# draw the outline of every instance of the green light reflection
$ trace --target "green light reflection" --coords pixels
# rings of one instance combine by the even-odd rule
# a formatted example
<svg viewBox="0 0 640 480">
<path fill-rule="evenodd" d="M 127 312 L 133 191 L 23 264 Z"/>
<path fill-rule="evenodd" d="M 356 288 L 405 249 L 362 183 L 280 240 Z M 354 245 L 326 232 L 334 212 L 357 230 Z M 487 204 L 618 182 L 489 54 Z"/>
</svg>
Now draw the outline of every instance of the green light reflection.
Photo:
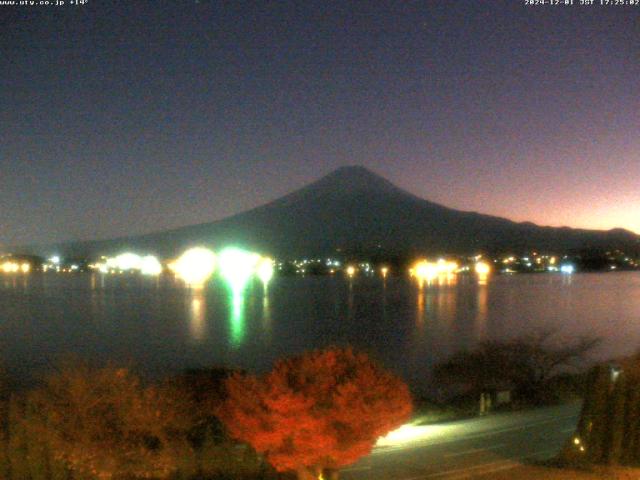
<svg viewBox="0 0 640 480">
<path fill-rule="evenodd" d="M 254 253 L 243 250 L 239 248 L 230 247 L 223 250 L 219 256 L 219 260 L 220 274 L 227 284 L 231 296 L 230 301 L 230 334 L 231 346 L 236 347 L 242 343 L 246 333 L 244 305 L 246 288 L 254 274 L 256 266 L 260 260 L 260 256 Z"/>
<path fill-rule="evenodd" d="M 245 298 L 244 292 L 246 285 L 239 285 L 229 283 L 229 287 L 231 295 L 230 304 L 231 308 L 230 315 L 230 321 L 231 343 L 235 348 L 241 344 L 246 332 L 244 304 Z"/>
</svg>

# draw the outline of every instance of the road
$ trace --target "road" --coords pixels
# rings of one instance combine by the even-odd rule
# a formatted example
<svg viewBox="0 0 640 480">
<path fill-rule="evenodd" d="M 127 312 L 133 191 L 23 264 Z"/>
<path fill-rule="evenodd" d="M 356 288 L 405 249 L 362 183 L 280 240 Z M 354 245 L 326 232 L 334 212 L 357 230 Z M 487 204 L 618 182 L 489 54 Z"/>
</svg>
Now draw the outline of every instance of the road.
<svg viewBox="0 0 640 480">
<path fill-rule="evenodd" d="M 405 426 L 379 442 L 370 455 L 362 459 L 356 464 L 341 471 L 341 478 L 348 480 L 446 480 L 469 478 L 514 468 L 529 460 L 542 460 L 551 458 L 556 454 L 575 430 L 580 408 L 579 404 L 573 404 L 512 413 L 505 413 L 437 425 L 415 426 Z"/>
</svg>

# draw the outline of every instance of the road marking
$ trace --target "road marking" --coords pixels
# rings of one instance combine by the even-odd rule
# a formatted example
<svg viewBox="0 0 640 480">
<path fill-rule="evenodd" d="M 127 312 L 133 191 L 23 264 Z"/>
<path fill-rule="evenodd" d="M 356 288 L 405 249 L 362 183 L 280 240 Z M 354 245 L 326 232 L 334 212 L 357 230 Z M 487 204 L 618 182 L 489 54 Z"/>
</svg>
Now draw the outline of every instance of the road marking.
<svg viewBox="0 0 640 480">
<path fill-rule="evenodd" d="M 502 460 L 495 462 L 481 464 L 470 467 L 459 468 L 442 471 L 420 476 L 413 477 L 402 479 L 405 480 L 422 480 L 431 478 L 446 477 L 458 474 L 466 473 L 467 474 L 475 474 L 474 470 L 495 466 L 498 467 L 511 466 L 515 467 L 521 465 L 511 460 Z"/>
<path fill-rule="evenodd" d="M 519 457 L 520 460 L 523 460 L 530 459 L 536 456 L 543 455 L 547 456 L 550 454 L 554 455 L 558 453 L 560 449 L 556 448 L 546 448 L 548 449 L 538 451 Z"/>
<path fill-rule="evenodd" d="M 362 471 L 371 470 L 371 466 L 362 466 L 358 467 L 353 467 L 341 469 L 340 472 L 351 472 Z"/>
<path fill-rule="evenodd" d="M 484 475 L 494 473 L 500 471 L 512 469 L 516 468 L 522 464 L 506 464 L 489 470 L 484 470 L 480 472 L 477 472 L 477 474 Z M 471 474 L 460 475 L 452 477 L 448 480 L 456 480 L 470 478 L 470 475 L 475 475 L 475 472 Z"/>
<path fill-rule="evenodd" d="M 411 477 L 402 479 L 403 480 L 424 480 L 432 478 L 446 477 L 447 479 L 454 480 L 458 479 L 469 478 L 474 475 L 483 475 L 492 473 L 496 471 L 504 470 L 518 467 L 522 465 L 521 461 L 542 455 L 547 455 L 551 453 L 556 453 L 558 449 L 549 449 L 541 450 L 511 459 L 504 460 L 480 464 L 468 467 L 451 469 L 432 473 L 424 475 Z"/>
<path fill-rule="evenodd" d="M 463 451 L 452 453 L 445 453 L 443 457 L 454 457 L 474 453 L 490 450 L 498 449 L 506 445 L 502 443 L 500 444 L 496 444 L 488 446 L 481 448 L 474 448 Z"/>
<path fill-rule="evenodd" d="M 567 433 L 571 432 L 572 433 L 576 431 L 576 428 L 569 428 L 561 430 L 561 433 Z"/>
<path fill-rule="evenodd" d="M 444 456 L 445 458 L 449 457 L 453 457 L 465 455 L 469 454 L 483 451 L 483 449 L 473 448 L 474 449 L 469 449 L 464 451 L 452 453 L 445 453 Z"/>
</svg>

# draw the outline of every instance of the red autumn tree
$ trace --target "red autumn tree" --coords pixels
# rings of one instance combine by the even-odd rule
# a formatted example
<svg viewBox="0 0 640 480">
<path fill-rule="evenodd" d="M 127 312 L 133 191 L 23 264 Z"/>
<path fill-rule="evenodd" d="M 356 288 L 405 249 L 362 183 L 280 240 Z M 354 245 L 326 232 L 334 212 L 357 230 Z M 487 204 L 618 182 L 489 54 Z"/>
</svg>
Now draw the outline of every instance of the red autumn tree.
<svg viewBox="0 0 640 480">
<path fill-rule="evenodd" d="M 365 354 L 355 352 L 350 349 L 330 348 L 278 361 L 271 372 L 261 377 L 249 375 L 235 374 L 226 380 L 228 395 L 218 414 L 232 436 L 251 445 L 279 471 L 295 471 L 300 479 L 316 479 L 327 470 L 335 471 L 354 462 L 370 452 L 377 438 L 389 432 L 407 420 L 413 410 L 409 389 L 403 381 L 374 362 Z"/>
</svg>

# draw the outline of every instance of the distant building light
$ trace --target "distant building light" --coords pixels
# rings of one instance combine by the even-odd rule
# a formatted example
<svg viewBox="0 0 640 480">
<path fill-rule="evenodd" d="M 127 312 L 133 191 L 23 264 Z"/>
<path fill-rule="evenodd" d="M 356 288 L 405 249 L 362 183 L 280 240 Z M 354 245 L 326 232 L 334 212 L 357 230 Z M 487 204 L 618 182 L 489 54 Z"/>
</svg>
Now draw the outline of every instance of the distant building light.
<svg viewBox="0 0 640 480">
<path fill-rule="evenodd" d="M 173 270 L 179 278 L 180 278 L 187 284 L 196 287 L 203 285 L 214 272 L 216 260 L 215 255 L 212 250 L 202 247 L 195 247 L 187 250 L 172 264 Z"/>
<path fill-rule="evenodd" d="M 142 274 L 151 276 L 158 275 L 162 272 L 163 268 L 158 258 L 152 255 L 148 255 L 143 257 L 142 257 L 139 263 L 139 267 Z"/>
<path fill-rule="evenodd" d="M 140 269 L 142 261 L 142 258 L 138 255 L 130 252 L 126 252 L 119 255 L 115 258 L 113 263 L 118 269 L 126 271 L 136 269 Z"/>
<path fill-rule="evenodd" d="M 561 273 L 568 274 L 572 274 L 575 272 L 575 268 L 573 265 L 569 264 L 562 264 L 560 268 Z"/>
<path fill-rule="evenodd" d="M 261 257 L 258 263 L 256 270 L 258 276 L 262 281 L 265 286 L 267 285 L 273 276 L 274 272 L 274 264 L 273 260 L 267 257 Z"/>
<path fill-rule="evenodd" d="M 611 382 L 615 383 L 619 377 L 622 371 L 623 370 L 619 367 L 615 366 L 611 366 L 610 368 Z"/>
<path fill-rule="evenodd" d="M 474 268 L 476 273 L 477 274 L 481 276 L 485 276 L 489 274 L 491 271 L 491 267 L 488 263 L 480 261 L 476 262 L 476 263 Z"/>
</svg>

